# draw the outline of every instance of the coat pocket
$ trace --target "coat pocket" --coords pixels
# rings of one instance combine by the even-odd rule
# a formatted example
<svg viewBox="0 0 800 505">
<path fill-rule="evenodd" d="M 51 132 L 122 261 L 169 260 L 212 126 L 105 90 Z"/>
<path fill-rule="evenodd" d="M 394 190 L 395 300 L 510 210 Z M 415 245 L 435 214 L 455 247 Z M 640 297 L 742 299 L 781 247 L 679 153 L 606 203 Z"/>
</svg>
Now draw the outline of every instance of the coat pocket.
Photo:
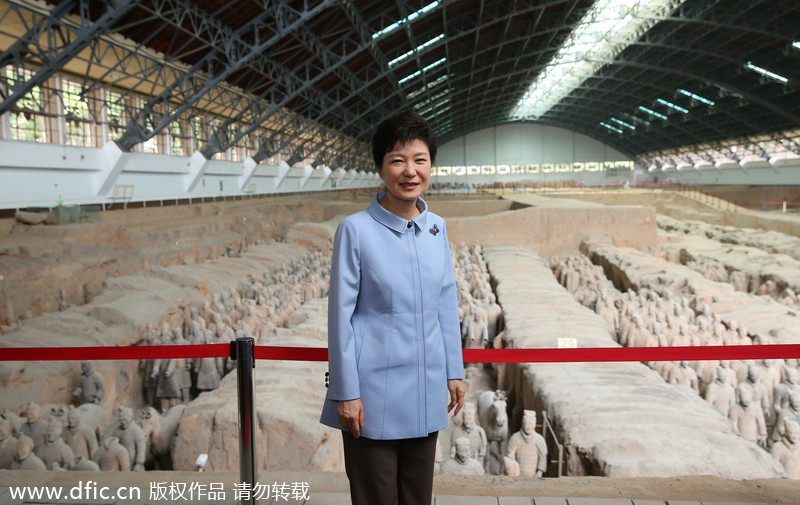
<svg viewBox="0 0 800 505">
<path fill-rule="evenodd" d="M 360 364 L 362 355 L 365 347 L 367 330 L 369 326 L 369 319 L 368 314 L 357 325 L 354 321 L 354 334 L 356 341 L 356 362 L 357 368 Z"/>
</svg>

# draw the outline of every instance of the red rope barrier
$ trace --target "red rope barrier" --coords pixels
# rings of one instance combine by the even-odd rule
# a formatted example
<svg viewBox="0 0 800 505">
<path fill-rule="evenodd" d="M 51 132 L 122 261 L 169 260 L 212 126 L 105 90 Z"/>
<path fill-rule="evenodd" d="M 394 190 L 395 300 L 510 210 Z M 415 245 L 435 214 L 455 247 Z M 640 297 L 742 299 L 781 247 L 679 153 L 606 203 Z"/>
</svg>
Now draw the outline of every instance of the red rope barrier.
<svg viewBox="0 0 800 505">
<path fill-rule="evenodd" d="M 800 358 L 800 344 L 782 344 L 776 345 L 654 347 L 639 348 L 635 347 L 551 348 L 519 349 L 463 349 L 463 359 L 464 363 L 541 363 L 594 362 L 734 360 L 793 358 Z M 204 344 L 198 345 L 134 346 L 114 347 L 62 347 L 0 348 L 0 361 L 43 361 L 120 360 L 186 358 L 230 357 L 230 344 Z M 255 359 L 302 361 L 327 361 L 327 348 L 284 347 L 276 346 L 255 346 Z"/>
<path fill-rule="evenodd" d="M 150 359 L 191 358 L 218 357 L 226 357 L 230 355 L 230 344 L 223 344 L 137 346 L 69 347 L 1 348 L 0 353 L 0 361 L 56 361 L 79 360 L 127 360 Z"/>
<path fill-rule="evenodd" d="M 667 347 L 617 347 L 613 348 L 603 347 L 589 348 L 503 349 L 467 349 L 463 351 L 465 363 L 485 362 L 512 363 L 600 362 L 649 361 L 671 361 L 734 360 L 792 358 L 800 358 L 800 345 L 786 345 L 705 346 Z"/>
<path fill-rule="evenodd" d="M 326 362 L 328 359 L 328 348 L 308 348 L 288 347 L 266 346 L 255 346 L 254 351 L 254 355 L 256 359 L 278 360 L 305 361 L 322 361 Z"/>
</svg>

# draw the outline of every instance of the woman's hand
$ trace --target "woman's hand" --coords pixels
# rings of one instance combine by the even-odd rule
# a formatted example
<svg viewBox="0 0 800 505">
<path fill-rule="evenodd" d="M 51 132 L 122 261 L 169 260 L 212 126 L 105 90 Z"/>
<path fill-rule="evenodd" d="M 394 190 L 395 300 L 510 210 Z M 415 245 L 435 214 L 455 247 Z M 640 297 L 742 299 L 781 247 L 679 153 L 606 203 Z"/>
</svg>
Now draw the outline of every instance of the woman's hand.
<svg viewBox="0 0 800 505">
<path fill-rule="evenodd" d="M 455 407 L 454 415 L 457 415 L 463 406 L 466 392 L 466 388 L 462 379 L 452 379 L 447 381 L 447 384 L 451 400 L 447 410 L 450 412 Z"/>
<path fill-rule="evenodd" d="M 339 400 L 337 412 L 339 421 L 344 430 L 350 433 L 356 438 L 360 438 L 360 428 L 364 426 L 364 412 L 361 400 L 359 398 L 351 400 Z"/>
</svg>

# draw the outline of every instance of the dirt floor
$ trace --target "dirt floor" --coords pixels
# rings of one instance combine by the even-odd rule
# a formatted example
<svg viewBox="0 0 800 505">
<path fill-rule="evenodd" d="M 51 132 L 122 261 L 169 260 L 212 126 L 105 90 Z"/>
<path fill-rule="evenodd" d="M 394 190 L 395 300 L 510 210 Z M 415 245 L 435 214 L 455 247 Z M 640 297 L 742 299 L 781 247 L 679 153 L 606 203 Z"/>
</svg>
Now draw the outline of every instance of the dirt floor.
<svg viewBox="0 0 800 505">
<path fill-rule="evenodd" d="M 164 219 L 164 209 L 138 209 L 133 211 L 106 213 L 99 224 L 82 224 L 59 227 L 27 227 L 8 220 L 0 223 L 0 329 L 10 332 L 19 320 L 58 310 L 59 305 L 83 305 L 100 293 L 106 278 L 133 274 L 155 265 L 164 266 L 198 263 L 224 255 L 229 247 L 234 250 L 280 238 L 288 224 L 300 221 L 322 221 L 338 214 L 347 214 L 364 207 L 369 195 L 359 195 L 358 201 L 331 202 L 322 206 L 299 197 L 278 201 L 187 206 L 168 210 L 174 219 Z M 800 505 L 800 482 L 785 480 L 730 481 L 714 477 L 692 476 L 673 478 L 634 478 L 572 477 L 534 481 L 502 476 L 473 477 L 439 476 L 435 482 L 435 495 L 628 498 L 667 500 L 750 502 Z M 224 482 L 238 483 L 238 475 L 182 472 L 149 472 L 145 474 L 103 474 L 104 485 L 139 485 L 146 490 L 153 481 Z M 99 480 L 97 475 L 78 472 L 14 472 L 0 470 L 0 485 L 64 485 L 81 480 Z M 312 492 L 348 492 L 347 478 L 341 473 L 268 473 L 263 479 L 279 482 L 307 481 Z M 478 201 L 479 215 L 508 209 L 505 204 Z M 453 210 L 455 214 L 468 215 L 468 209 Z M 686 208 L 687 215 L 698 211 Z M 164 244 L 175 244 L 169 251 Z"/>
</svg>

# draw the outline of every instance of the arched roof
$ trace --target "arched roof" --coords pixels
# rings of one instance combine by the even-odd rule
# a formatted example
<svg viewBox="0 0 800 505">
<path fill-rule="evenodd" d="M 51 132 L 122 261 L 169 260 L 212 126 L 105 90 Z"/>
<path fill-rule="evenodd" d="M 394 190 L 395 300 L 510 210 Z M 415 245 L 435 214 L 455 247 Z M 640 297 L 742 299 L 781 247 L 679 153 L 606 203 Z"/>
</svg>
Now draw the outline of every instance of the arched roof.
<svg viewBox="0 0 800 505">
<path fill-rule="evenodd" d="M 6 1 L 4 23 L 23 11 L 36 22 L 0 55 L 0 66 L 35 62 L 41 66 L 37 78 L 57 71 L 82 54 L 86 89 L 110 81 L 149 92 L 142 108 L 134 109 L 120 145 L 127 149 L 157 133 L 188 108 L 201 105 L 207 110 L 226 110 L 205 155 L 224 148 L 247 129 L 229 127 L 234 124 L 267 125 L 281 134 L 262 141 L 262 149 L 275 150 L 315 132 L 309 151 L 364 151 L 373 126 L 386 116 L 411 106 L 430 119 L 442 143 L 473 131 L 510 122 L 512 110 L 595 3 L 590 0 L 439 0 L 377 2 L 372 0 L 251 0 L 234 2 L 219 0 L 65 0 L 49 3 L 51 9 L 34 9 L 28 0 Z M 596 72 L 535 121 L 583 133 L 635 158 L 659 150 L 761 134 L 780 137 L 784 131 L 800 127 L 800 2 L 789 0 L 687 0 L 659 18 L 629 46 L 605 60 Z M 63 37 L 60 46 L 46 48 L 40 35 L 44 31 Z M 2 95 L 1 112 L 9 109 L 16 94 Z M 748 63 L 773 74 L 757 73 Z M 342 146 L 342 134 L 351 141 Z"/>
</svg>

